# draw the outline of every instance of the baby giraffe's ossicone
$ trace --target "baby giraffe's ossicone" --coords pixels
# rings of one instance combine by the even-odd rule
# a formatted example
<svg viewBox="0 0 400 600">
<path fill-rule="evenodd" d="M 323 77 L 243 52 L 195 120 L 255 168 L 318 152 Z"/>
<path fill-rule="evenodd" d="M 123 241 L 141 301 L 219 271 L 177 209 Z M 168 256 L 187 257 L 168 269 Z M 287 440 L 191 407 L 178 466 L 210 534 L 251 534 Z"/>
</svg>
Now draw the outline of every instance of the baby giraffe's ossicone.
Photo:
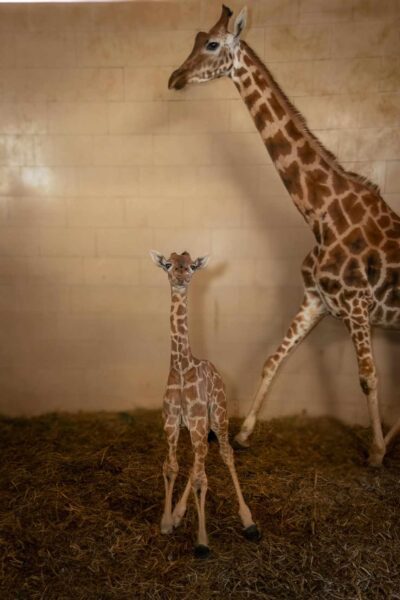
<svg viewBox="0 0 400 600">
<path fill-rule="evenodd" d="M 191 489 L 195 498 L 198 515 L 198 531 L 195 557 L 206 558 L 209 553 L 205 519 L 205 501 L 207 489 L 207 478 L 205 470 L 205 462 L 208 449 L 208 435 L 211 429 L 216 435 L 219 442 L 221 455 L 230 472 L 239 503 L 239 513 L 244 529 L 244 534 L 247 539 L 257 541 L 260 537 L 259 531 L 252 518 L 251 512 L 244 500 L 235 468 L 233 452 L 228 439 L 228 423 L 226 398 L 224 385 L 220 375 L 211 362 L 195 358 L 191 352 L 188 334 L 187 307 L 187 293 L 190 282 L 195 271 L 205 267 L 209 257 L 200 257 L 193 261 L 187 251 L 180 254 L 174 253 L 167 259 L 159 252 L 151 251 L 150 255 L 155 264 L 167 273 L 171 289 L 171 355 L 170 368 L 163 406 L 164 429 L 167 437 L 168 453 L 163 468 L 165 487 L 165 504 L 161 524 L 161 532 L 167 534 L 179 525 L 185 513 Z M 194 463 L 187 484 L 181 497 L 172 511 L 172 501 L 174 484 L 178 473 L 177 449 L 180 427 L 185 425 L 189 431 L 194 454 Z"/>
</svg>

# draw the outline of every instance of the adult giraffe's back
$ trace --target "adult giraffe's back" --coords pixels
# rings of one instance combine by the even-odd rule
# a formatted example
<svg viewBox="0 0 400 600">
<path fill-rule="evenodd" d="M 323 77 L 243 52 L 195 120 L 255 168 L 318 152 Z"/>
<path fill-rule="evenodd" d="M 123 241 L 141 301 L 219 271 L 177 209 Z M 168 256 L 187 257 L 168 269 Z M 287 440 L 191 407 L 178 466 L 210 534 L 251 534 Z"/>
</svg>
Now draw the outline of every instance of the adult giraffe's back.
<svg viewBox="0 0 400 600">
<path fill-rule="evenodd" d="M 272 379 L 283 360 L 323 317 L 330 314 L 343 320 L 352 338 L 358 361 L 360 384 L 367 398 L 373 436 L 369 457 L 370 465 L 380 465 L 388 445 L 400 430 L 400 419 L 384 438 L 382 431 L 377 394 L 377 377 L 371 346 L 370 325 L 400 329 L 400 219 L 383 200 L 377 186 L 359 175 L 346 171 L 310 131 L 303 118 L 293 106 L 260 59 L 240 37 L 246 21 L 246 10 L 242 11 L 236 19 L 233 34 L 227 30 L 232 11 L 223 5 L 221 17 L 209 32 L 198 32 L 191 53 L 181 67 L 171 74 L 169 88 L 180 89 L 192 82 L 200 82 L 224 76 L 231 78 L 251 113 L 256 127 L 289 194 L 315 236 L 316 244 L 304 261 L 302 269 L 305 291 L 303 302 L 279 347 L 265 362 L 261 381 L 251 409 L 236 439 L 243 446 L 254 428 L 256 418 Z"/>
</svg>

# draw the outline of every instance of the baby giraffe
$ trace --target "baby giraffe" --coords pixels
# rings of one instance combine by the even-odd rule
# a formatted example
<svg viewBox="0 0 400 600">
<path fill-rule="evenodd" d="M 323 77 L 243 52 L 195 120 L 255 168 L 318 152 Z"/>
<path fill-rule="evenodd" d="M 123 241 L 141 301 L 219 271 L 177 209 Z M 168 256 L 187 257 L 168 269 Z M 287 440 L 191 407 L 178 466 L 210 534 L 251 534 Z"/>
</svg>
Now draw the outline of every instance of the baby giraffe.
<svg viewBox="0 0 400 600">
<path fill-rule="evenodd" d="M 211 362 L 195 358 L 191 352 L 188 334 L 187 309 L 187 296 L 188 288 L 194 272 L 206 266 L 209 257 L 200 257 L 193 261 L 187 251 L 180 254 L 172 253 L 169 259 L 154 250 L 150 254 L 155 264 L 167 273 L 171 289 L 171 355 L 170 368 L 163 406 L 164 429 L 167 435 L 168 447 L 168 454 L 163 467 L 165 487 L 165 505 L 161 523 L 161 533 L 169 533 L 179 525 L 186 511 L 189 494 L 193 489 L 198 515 L 198 532 L 195 556 L 199 558 L 207 558 L 209 551 L 205 520 L 205 500 L 207 489 L 207 479 L 205 471 L 205 461 L 208 449 L 208 435 L 211 429 L 216 435 L 219 442 L 221 455 L 230 472 L 239 502 L 239 514 L 243 524 L 245 537 L 255 542 L 261 537 L 243 497 L 234 464 L 233 452 L 228 439 L 228 422 L 225 389 L 221 377 Z M 172 512 L 173 487 L 178 473 L 177 449 L 180 426 L 186 426 L 189 431 L 194 454 L 194 464 L 184 491 Z"/>
</svg>

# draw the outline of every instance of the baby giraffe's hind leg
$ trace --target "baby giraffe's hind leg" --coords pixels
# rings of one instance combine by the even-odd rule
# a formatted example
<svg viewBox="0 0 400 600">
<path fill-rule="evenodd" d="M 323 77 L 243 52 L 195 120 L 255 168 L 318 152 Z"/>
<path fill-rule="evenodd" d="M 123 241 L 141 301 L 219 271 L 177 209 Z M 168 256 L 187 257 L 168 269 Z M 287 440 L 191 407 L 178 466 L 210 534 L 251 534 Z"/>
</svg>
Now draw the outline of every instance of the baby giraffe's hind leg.
<svg viewBox="0 0 400 600">
<path fill-rule="evenodd" d="M 190 432 L 195 455 L 193 469 L 191 475 L 191 485 L 195 499 L 198 516 L 198 527 L 197 544 L 195 548 L 195 556 L 198 558 L 205 558 L 209 555 L 208 538 L 206 530 L 205 511 L 205 502 L 207 490 L 207 478 L 205 470 L 205 461 L 208 449 L 207 438 L 206 434 L 200 436 L 195 430 Z"/>
<path fill-rule="evenodd" d="M 229 443 L 228 434 L 228 427 L 225 425 L 216 430 L 220 446 L 220 453 L 223 460 L 230 472 L 237 496 L 239 504 L 239 513 L 244 529 L 244 534 L 247 539 L 251 541 L 258 541 L 261 536 L 259 530 L 254 522 L 249 508 L 244 499 L 238 478 L 234 462 L 234 457 L 232 448 Z"/>
<path fill-rule="evenodd" d="M 166 534 L 171 532 L 173 528 L 172 511 L 172 500 L 174 484 L 179 470 L 176 453 L 179 435 L 179 423 L 177 419 L 173 424 L 170 419 L 168 418 L 164 428 L 168 439 L 168 454 L 163 466 L 163 475 L 165 487 L 165 501 L 164 510 L 161 522 L 161 532 Z"/>
</svg>

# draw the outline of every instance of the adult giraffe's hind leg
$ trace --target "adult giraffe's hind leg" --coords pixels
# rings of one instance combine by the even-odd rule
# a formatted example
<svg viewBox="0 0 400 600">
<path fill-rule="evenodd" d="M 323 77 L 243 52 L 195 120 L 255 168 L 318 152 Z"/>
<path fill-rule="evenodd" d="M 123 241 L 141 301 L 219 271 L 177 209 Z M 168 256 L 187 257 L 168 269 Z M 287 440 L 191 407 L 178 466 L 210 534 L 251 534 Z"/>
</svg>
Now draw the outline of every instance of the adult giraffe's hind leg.
<svg viewBox="0 0 400 600">
<path fill-rule="evenodd" d="M 277 350 L 267 360 L 264 365 L 261 380 L 250 411 L 242 425 L 240 432 L 236 435 L 235 440 L 238 444 L 244 447 L 249 447 L 248 439 L 254 429 L 257 417 L 272 381 L 282 362 L 301 341 L 303 341 L 308 334 L 321 319 L 327 314 L 327 310 L 319 297 L 315 294 L 306 294 L 298 312 L 292 321 L 290 326 L 285 336 Z"/>
<path fill-rule="evenodd" d="M 386 444 L 383 435 L 379 407 L 377 387 L 378 383 L 374 359 L 373 357 L 367 306 L 366 305 L 359 308 L 360 315 L 355 316 L 354 313 L 347 318 L 343 319 L 350 333 L 356 351 L 358 364 L 360 384 L 363 391 L 367 398 L 368 407 L 373 437 L 369 452 L 369 456 L 368 461 L 371 466 L 381 466 L 386 450 Z"/>
</svg>

